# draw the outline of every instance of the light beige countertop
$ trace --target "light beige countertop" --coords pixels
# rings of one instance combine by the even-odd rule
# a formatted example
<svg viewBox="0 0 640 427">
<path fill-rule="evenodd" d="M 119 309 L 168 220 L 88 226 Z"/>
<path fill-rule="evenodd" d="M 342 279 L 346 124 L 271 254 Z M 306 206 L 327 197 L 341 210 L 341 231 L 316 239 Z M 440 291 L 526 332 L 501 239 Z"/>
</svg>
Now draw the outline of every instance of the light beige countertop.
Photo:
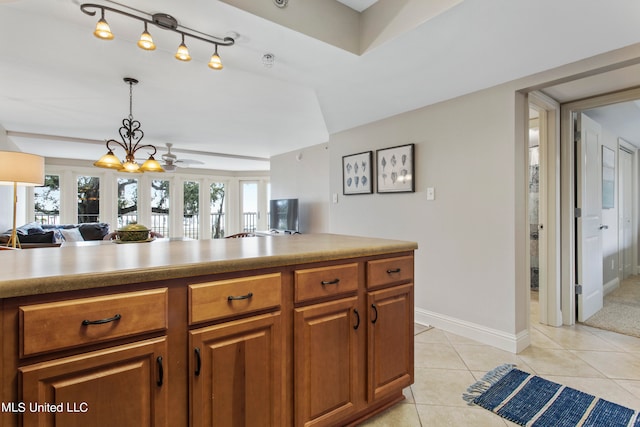
<svg viewBox="0 0 640 427">
<path fill-rule="evenodd" d="M 300 234 L 284 237 L 259 237 L 253 238 L 175 241 L 160 239 L 152 242 L 121 244 L 78 245 L 13 251 L 0 251 L 0 298 L 4 298 L 135 283 L 282 266 L 411 251 L 417 249 L 416 242 L 327 234 Z"/>
</svg>

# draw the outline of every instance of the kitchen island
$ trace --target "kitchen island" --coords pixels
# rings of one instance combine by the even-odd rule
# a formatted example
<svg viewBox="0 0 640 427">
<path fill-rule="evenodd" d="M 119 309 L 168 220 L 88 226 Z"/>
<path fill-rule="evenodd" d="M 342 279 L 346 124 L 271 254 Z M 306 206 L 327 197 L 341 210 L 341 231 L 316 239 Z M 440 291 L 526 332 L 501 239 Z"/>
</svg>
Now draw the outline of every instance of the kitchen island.
<svg viewBox="0 0 640 427">
<path fill-rule="evenodd" d="M 60 425 L 179 426 L 245 425 L 266 426 L 326 426 L 355 424 L 403 399 L 402 389 L 413 382 L 413 251 L 418 247 L 412 242 L 326 234 L 195 241 L 160 241 L 125 244 L 107 244 L 0 252 L 2 313 L 2 426 Z"/>
</svg>

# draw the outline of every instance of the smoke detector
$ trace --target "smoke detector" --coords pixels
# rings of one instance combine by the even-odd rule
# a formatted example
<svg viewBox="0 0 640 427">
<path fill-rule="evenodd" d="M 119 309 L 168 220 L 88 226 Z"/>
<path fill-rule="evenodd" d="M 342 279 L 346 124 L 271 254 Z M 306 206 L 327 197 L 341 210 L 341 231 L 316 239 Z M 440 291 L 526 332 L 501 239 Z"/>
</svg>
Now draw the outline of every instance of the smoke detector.
<svg viewBox="0 0 640 427">
<path fill-rule="evenodd" d="M 271 53 L 265 53 L 262 58 L 262 61 L 265 68 L 272 68 L 274 64 L 275 60 L 275 55 Z"/>
<path fill-rule="evenodd" d="M 274 0 L 274 4 L 278 7 L 281 8 L 285 8 L 288 4 L 288 0 Z"/>
</svg>

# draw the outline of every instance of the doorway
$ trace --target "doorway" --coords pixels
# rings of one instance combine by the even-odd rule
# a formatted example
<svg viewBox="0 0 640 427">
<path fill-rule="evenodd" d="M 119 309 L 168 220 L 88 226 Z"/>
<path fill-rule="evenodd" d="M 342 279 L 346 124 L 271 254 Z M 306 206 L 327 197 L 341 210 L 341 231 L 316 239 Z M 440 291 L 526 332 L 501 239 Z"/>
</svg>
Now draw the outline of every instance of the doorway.
<svg viewBox="0 0 640 427">
<path fill-rule="evenodd" d="M 537 317 L 540 323 L 555 326 L 562 325 L 560 290 L 560 256 L 561 252 L 560 241 L 560 208 L 559 139 L 560 107 L 557 102 L 540 92 L 532 92 L 528 94 L 529 127 L 528 150 L 529 184 L 528 212 L 529 216 L 529 233 L 528 258 L 529 270 L 528 291 L 532 300 L 537 299 Z"/>
<path fill-rule="evenodd" d="M 624 276 L 630 272 L 637 273 L 638 258 L 637 253 L 637 190 L 636 185 L 637 173 L 636 148 L 619 138 L 620 134 L 611 126 L 603 135 L 604 140 L 599 147 L 599 157 L 597 165 L 599 175 L 597 185 L 606 189 L 608 185 L 613 185 L 614 193 L 601 195 L 602 220 L 599 225 L 603 240 L 604 251 L 599 260 L 602 264 L 602 275 L 600 279 L 601 295 L 603 296 L 616 287 Z M 582 100 L 563 104 L 562 115 L 561 161 L 563 170 L 569 172 L 563 175 L 562 188 L 568 197 L 563 198 L 562 210 L 563 242 L 579 242 L 577 236 L 578 228 L 573 226 L 578 216 L 582 215 L 582 207 L 574 203 L 579 197 L 578 192 L 582 183 L 582 174 L 577 173 L 576 166 L 572 160 L 576 155 L 578 145 L 574 144 L 578 130 L 571 125 L 573 117 L 585 112 L 601 124 L 604 120 L 596 115 L 599 110 L 612 107 L 619 108 L 640 98 L 640 89 L 636 88 L 611 94 L 597 96 Z M 563 246 L 562 307 L 563 323 L 569 325 L 576 323 L 579 308 L 578 304 L 580 287 L 584 282 L 577 267 L 583 260 L 579 251 L 568 243 Z M 615 184 L 603 182 L 605 164 L 603 163 L 605 155 L 612 158 L 617 171 L 614 176 Z M 603 146 L 608 146 L 605 154 Z"/>
</svg>

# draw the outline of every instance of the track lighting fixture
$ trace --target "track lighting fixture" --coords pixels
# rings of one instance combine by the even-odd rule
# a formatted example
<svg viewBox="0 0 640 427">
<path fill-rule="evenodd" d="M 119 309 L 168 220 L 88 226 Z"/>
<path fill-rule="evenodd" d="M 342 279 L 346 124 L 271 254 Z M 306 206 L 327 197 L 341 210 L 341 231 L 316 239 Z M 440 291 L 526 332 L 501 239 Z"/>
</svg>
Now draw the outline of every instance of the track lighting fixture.
<svg viewBox="0 0 640 427">
<path fill-rule="evenodd" d="M 175 32 L 181 35 L 181 42 L 174 57 L 181 61 L 190 61 L 191 57 L 188 49 L 185 43 L 185 36 L 215 45 L 215 49 L 208 63 L 209 67 L 215 70 L 221 70 L 223 67 L 221 59 L 218 53 L 218 46 L 232 46 L 235 42 L 234 38 L 230 37 L 222 37 L 212 36 L 201 32 L 188 29 L 179 25 L 176 19 L 172 16 L 167 14 L 161 13 L 150 14 L 136 10 L 136 14 L 130 13 L 122 10 L 107 6 L 89 3 L 85 3 L 80 6 L 81 11 L 90 16 L 95 16 L 99 9 L 101 18 L 100 17 L 93 34 L 100 39 L 111 40 L 114 36 L 105 18 L 105 11 L 116 13 L 140 21 L 144 23 L 144 29 L 137 43 L 139 47 L 145 50 L 155 50 L 156 46 L 153 41 L 152 37 L 148 30 L 147 24 L 153 24 L 160 28 Z"/>
</svg>

